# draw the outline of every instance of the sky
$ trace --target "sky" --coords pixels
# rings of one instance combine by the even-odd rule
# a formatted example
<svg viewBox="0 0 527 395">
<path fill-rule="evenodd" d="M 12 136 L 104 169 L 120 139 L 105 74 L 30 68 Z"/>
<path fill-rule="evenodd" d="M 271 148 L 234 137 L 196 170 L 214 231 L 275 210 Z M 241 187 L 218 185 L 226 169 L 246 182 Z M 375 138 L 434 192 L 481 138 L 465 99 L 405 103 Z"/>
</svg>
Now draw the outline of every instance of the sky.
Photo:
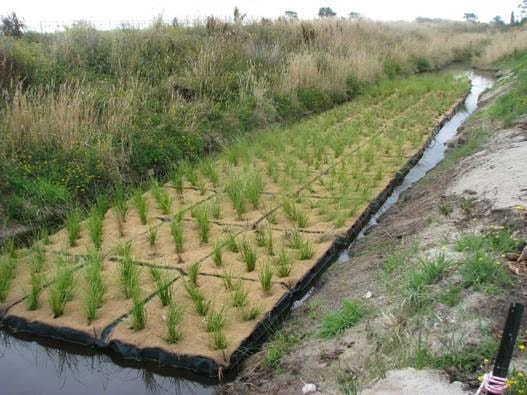
<svg viewBox="0 0 527 395">
<path fill-rule="evenodd" d="M 52 25 L 70 24 L 76 20 L 87 20 L 102 27 L 108 25 L 116 26 L 121 22 L 136 22 L 143 25 L 162 13 L 164 19 L 171 20 L 175 17 L 183 21 L 203 19 L 210 15 L 221 17 L 231 17 L 234 7 L 238 6 L 241 12 L 247 14 L 248 18 L 258 19 L 262 17 L 273 18 L 283 15 L 285 10 L 295 10 L 301 19 L 308 19 L 316 16 L 320 7 L 329 6 L 340 16 L 347 16 L 352 10 L 374 20 L 412 20 L 419 16 L 461 20 L 465 12 L 474 12 L 481 21 L 488 22 L 498 14 L 508 23 L 512 9 L 516 11 L 519 0 L 444 0 L 435 1 L 421 0 L 354 0 L 350 1 L 340 0 L 329 1 L 323 0 L 292 0 L 285 2 L 281 0 L 248 1 L 240 0 L 194 0 L 190 1 L 172 0 L 81 0 L 0 0 L 0 16 L 13 11 L 23 18 L 28 26 L 36 31 L 42 29 L 49 30 Z"/>
</svg>

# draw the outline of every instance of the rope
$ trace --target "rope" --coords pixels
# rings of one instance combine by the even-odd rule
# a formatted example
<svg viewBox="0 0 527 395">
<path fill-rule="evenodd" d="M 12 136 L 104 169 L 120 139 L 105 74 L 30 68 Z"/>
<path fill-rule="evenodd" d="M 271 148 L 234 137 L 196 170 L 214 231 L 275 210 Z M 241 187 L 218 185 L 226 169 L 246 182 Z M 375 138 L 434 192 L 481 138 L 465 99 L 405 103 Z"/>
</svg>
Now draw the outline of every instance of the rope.
<svg viewBox="0 0 527 395">
<path fill-rule="evenodd" d="M 489 392 L 493 394 L 500 395 L 504 393 L 508 386 L 506 378 L 497 377 L 492 375 L 492 373 L 488 373 L 484 375 L 484 378 L 476 394 L 477 395 L 483 394 Z"/>
</svg>

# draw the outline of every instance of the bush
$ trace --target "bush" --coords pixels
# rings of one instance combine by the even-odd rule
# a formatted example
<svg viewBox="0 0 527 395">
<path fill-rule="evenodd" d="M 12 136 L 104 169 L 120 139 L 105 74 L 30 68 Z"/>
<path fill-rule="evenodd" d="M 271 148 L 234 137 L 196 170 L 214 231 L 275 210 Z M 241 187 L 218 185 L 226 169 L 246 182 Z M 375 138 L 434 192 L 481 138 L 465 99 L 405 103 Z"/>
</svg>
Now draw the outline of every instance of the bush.
<svg viewBox="0 0 527 395">
<path fill-rule="evenodd" d="M 393 79 L 403 74 L 403 70 L 400 64 L 392 60 L 389 59 L 385 61 L 383 66 L 383 70 L 385 74 L 389 79 Z"/>
<path fill-rule="evenodd" d="M 312 88 L 300 88 L 297 92 L 297 96 L 299 100 L 308 111 L 313 112 L 320 112 L 330 108 L 332 104 L 330 96 L 325 92 Z"/>
<path fill-rule="evenodd" d="M 432 66 L 430 62 L 427 58 L 423 57 L 420 57 L 415 60 L 415 65 L 417 72 L 425 72 L 430 71 L 432 70 Z"/>
</svg>

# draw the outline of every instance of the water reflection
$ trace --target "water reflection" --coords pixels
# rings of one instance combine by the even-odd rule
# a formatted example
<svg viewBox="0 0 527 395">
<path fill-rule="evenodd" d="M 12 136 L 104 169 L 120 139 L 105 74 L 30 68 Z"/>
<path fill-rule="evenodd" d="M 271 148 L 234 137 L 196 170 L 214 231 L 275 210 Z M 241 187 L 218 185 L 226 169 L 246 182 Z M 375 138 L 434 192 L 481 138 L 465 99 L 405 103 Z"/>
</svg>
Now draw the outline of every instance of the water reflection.
<svg viewBox="0 0 527 395">
<path fill-rule="evenodd" d="M 117 361 L 109 355 L 94 351 L 63 344 L 58 345 L 51 341 L 37 342 L 19 338 L 0 330 L 0 394 L 51 394 L 62 393 L 80 395 L 107 394 L 212 394 L 214 382 L 195 382 L 196 377 L 189 377 L 187 373 L 154 365 L 145 367 L 141 365 L 123 361 Z"/>
</svg>

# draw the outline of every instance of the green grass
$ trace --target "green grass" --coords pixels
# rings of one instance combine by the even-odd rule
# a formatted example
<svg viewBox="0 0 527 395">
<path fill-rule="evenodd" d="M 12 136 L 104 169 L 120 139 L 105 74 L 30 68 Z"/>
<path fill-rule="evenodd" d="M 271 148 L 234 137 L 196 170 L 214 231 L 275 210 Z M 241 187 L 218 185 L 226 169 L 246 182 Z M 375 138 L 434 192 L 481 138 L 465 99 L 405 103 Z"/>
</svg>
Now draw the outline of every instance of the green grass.
<svg viewBox="0 0 527 395">
<path fill-rule="evenodd" d="M 417 266 L 409 271 L 404 285 L 403 294 L 405 304 L 413 308 L 420 308 L 428 304 L 431 300 L 431 295 L 428 289 L 428 286 L 437 282 L 442 279 L 450 264 L 442 253 L 434 258 L 426 259 L 420 259 Z"/>
<path fill-rule="evenodd" d="M 290 275 L 292 268 L 292 259 L 288 252 L 284 249 L 282 249 L 279 254 L 278 257 L 277 261 L 276 266 L 277 275 L 282 278 L 283 277 L 287 277 Z"/>
<path fill-rule="evenodd" d="M 156 227 L 149 227 L 147 233 L 146 238 L 147 236 L 147 240 L 151 249 L 154 249 L 156 244 L 158 232 L 158 228 Z"/>
<path fill-rule="evenodd" d="M 119 236 L 122 237 L 124 236 L 124 224 L 126 223 L 128 212 L 128 204 L 124 197 L 120 196 L 114 203 L 113 211 L 118 227 Z"/>
<path fill-rule="evenodd" d="M 234 209 L 236 213 L 237 219 L 242 219 L 246 211 L 244 194 L 245 186 L 243 180 L 239 175 L 235 174 L 231 174 L 225 189 L 227 195 L 231 201 Z"/>
<path fill-rule="evenodd" d="M 38 273 L 42 271 L 43 270 L 46 263 L 46 257 L 43 249 L 38 246 L 34 246 L 32 249 L 31 262 L 31 269 L 32 273 Z"/>
<path fill-rule="evenodd" d="M 384 263 L 383 267 L 383 271 L 388 274 L 393 272 L 398 269 L 402 267 L 406 264 L 407 260 L 407 258 L 404 254 L 400 253 L 396 253 L 396 254 L 390 256 Z"/>
<path fill-rule="evenodd" d="M 223 350 L 227 348 L 228 347 L 228 343 L 226 338 L 224 334 L 221 330 L 218 330 L 211 333 L 212 340 L 211 341 L 211 348 L 214 350 Z"/>
<path fill-rule="evenodd" d="M 200 162 L 200 169 L 203 175 L 207 177 L 212 183 L 214 187 L 218 186 L 219 179 L 219 175 L 215 167 L 216 165 L 209 159 L 205 159 Z"/>
<path fill-rule="evenodd" d="M 222 244 L 218 242 L 216 243 L 215 243 L 212 255 L 212 259 L 214 263 L 217 267 L 219 267 L 223 266 L 223 259 Z"/>
<path fill-rule="evenodd" d="M 147 224 L 148 214 L 148 207 L 146 203 L 146 200 L 141 190 L 139 190 L 134 193 L 133 198 L 133 203 L 139 217 L 142 225 L 146 225 Z"/>
<path fill-rule="evenodd" d="M 200 209 L 196 211 L 196 221 L 198 229 L 198 233 L 201 244 L 207 244 L 209 240 L 210 227 L 209 216 L 208 212 L 207 207 L 200 207 Z"/>
<path fill-rule="evenodd" d="M 194 285 L 197 286 L 198 284 L 197 282 L 200 270 L 200 263 L 198 262 L 194 263 L 190 266 L 190 267 L 187 274 L 188 274 L 189 282 Z"/>
<path fill-rule="evenodd" d="M 232 232 L 228 232 L 227 237 L 225 241 L 226 248 L 230 251 L 234 253 L 238 253 L 240 251 L 239 246 L 236 240 L 235 236 Z"/>
<path fill-rule="evenodd" d="M 181 340 L 183 336 L 181 329 L 179 327 L 183 319 L 183 311 L 174 304 L 172 303 L 168 306 L 166 323 L 167 327 L 167 334 L 166 341 L 170 344 L 174 344 Z"/>
<path fill-rule="evenodd" d="M 450 307 L 451 307 L 455 306 L 459 304 L 461 300 L 461 297 L 462 287 L 450 284 L 445 292 L 441 295 L 439 300 L 443 303 Z"/>
<path fill-rule="evenodd" d="M 494 292 L 501 288 L 512 285 L 512 279 L 503 267 L 500 261 L 493 256 L 483 251 L 479 251 L 470 254 L 465 258 L 462 264 L 461 273 L 463 277 L 464 286 L 484 290 L 488 292 Z"/>
<path fill-rule="evenodd" d="M 210 309 L 206 316 L 205 323 L 206 331 L 210 333 L 211 332 L 215 332 L 220 331 L 224 328 L 226 321 L 226 317 L 224 309 L 217 311 Z"/>
<path fill-rule="evenodd" d="M 173 239 L 175 247 L 175 251 L 179 254 L 183 252 L 184 248 L 183 227 L 182 222 L 175 219 L 172 219 L 171 224 L 171 235 Z"/>
<path fill-rule="evenodd" d="M 308 239 L 302 241 L 302 243 L 301 243 L 298 251 L 299 257 L 300 260 L 304 260 L 311 259 L 313 256 L 315 252 L 314 248 L 312 244 Z"/>
<path fill-rule="evenodd" d="M 7 297 L 7 295 L 12 283 L 12 281 L 15 277 L 16 273 L 16 267 L 17 263 L 16 258 L 13 258 L 12 255 L 6 254 L 1 256 L 0 257 L 0 302 L 4 302 Z"/>
<path fill-rule="evenodd" d="M 151 191 L 155 201 L 156 201 L 158 207 L 162 214 L 166 215 L 170 215 L 173 202 L 173 198 L 169 195 L 167 191 L 156 182 L 158 181 L 153 181 L 152 184 Z"/>
<path fill-rule="evenodd" d="M 82 216 L 80 210 L 72 210 L 65 220 L 65 227 L 67 234 L 69 246 L 74 247 L 76 244 L 76 242 L 80 235 L 81 227 L 80 223 Z"/>
<path fill-rule="evenodd" d="M 26 296 L 26 306 L 28 310 L 32 311 L 38 309 L 40 305 L 39 300 L 41 294 L 44 287 L 45 279 L 45 274 L 41 272 L 32 272 L 30 282 L 30 289 Z"/>
<path fill-rule="evenodd" d="M 174 187 L 174 188 L 179 195 L 182 195 L 184 189 L 183 174 L 181 168 L 178 168 L 172 175 L 171 180 Z"/>
<path fill-rule="evenodd" d="M 91 215 L 88 221 L 88 229 L 89 235 L 95 249 L 99 250 L 102 244 L 103 230 L 103 218 L 101 214 L 100 214 L 98 210 L 93 210 Z"/>
<path fill-rule="evenodd" d="M 259 270 L 258 276 L 262 290 L 267 293 L 269 293 L 271 289 L 272 285 L 272 279 L 273 273 L 272 266 L 268 263 L 261 265 L 260 272 Z"/>
<path fill-rule="evenodd" d="M 261 314 L 261 310 L 258 306 L 253 306 L 249 308 L 241 308 L 240 311 L 240 318 L 244 321 L 251 321 L 255 319 Z"/>
<path fill-rule="evenodd" d="M 143 330 L 146 326 L 147 320 L 147 315 L 144 301 L 141 295 L 139 288 L 133 291 L 132 299 L 131 322 L 131 328 L 135 331 Z"/>
<path fill-rule="evenodd" d="M 92 251 L 88 254 L 85 272 L 85 277 L 87 285 L 84 304 L 85 316 L 89 325 L 96 317 L 97 311 L 101 306 L 102 307 L 104 295 L 106 291 L 106 287 L 103 281 L 101 272 L 102 270 L 102 261 L 99 254 L 95 251 Z"/>
<path fill-rule="evenodd" d="M 247 303 L 248 292 L 247 291 L 243 286 L 243 285 L 240 279 L 234 286 L 232 291 L 231 294 L 232 303 L 233 307 L 237 307 L 239 308 L 244 307 Z"/>
<path fill-rule="evenodd" d="M 290 333 L 284 330 L 281 330 L 275 334 L 274 338 L 265 346 L 265 351 L 264 358 L 262 363 L 264 367 L 271 368 L 277 370 L 280 368 L 281 360 L 284 354 L 290 351 L 294 346 L 300 342 L 301 338 L 296 334 Z"/>
<path fill-rule="evenodd" d="M 267 255 L 274 255 L 273 237 L 272 230 L 270 226 L 261 226 L 257 229 L 255 237 L 257 245 L 260 247 L 265 247 Z"/>
<path fill-rule="evenodd" d="M 126 299 L 130 299 L 133 295 L 134 291 L 139 287 L 139 277 L 140 275 L 138 266 L 134 263 L 132 258 L 128 252 L 121 256 L 120 259 L 119 273 L 120 283 L 121 290 L 123 295 Z"/>
<path fill-rule="evenodd" d="M 159 268 L 150 267 L 150 273 L 156 287 L 156 291 L 162 306 L 166 306 L 171 305 L 172 301 L 172 291 L 171 284 L 172 280 L 167 270 L 162 272 Z"/>
<path fill-rule="evenodd" d="M 246 268 L 246 272 L 251 272 L 255 270 L 256 263 L 257 259 L 257 253 L 255 248 L 250 241 L 246 240 L 242 240 L 239 246 L 241 256 Z"/>
<path fill-rule="evenodd" d="M 211 305 L 211 301 L 206 301 L 202 294 L 200 292 L 198 288 L 194 283 L 189 282 L 185 284 L 185 288 L 187 293 L 194 305 L 195 312 L 202 317 L 206 316 L 209 310 Z"/>
<path fill-rule="evenodd" d="M 48 302 L 54 317 L 56 318 L 63 315 L 66 304 L 73 299 L 73 291 L 75 286 L 74 279 L 74 272 L 70 262 L 68 262 L 64 257 L 58 257 L 55 263 L 55 273 L 48 291 Z"/>
<path fill-rule="evenodd" d="M 289 220 L 296 224 L 300 229 L 306 228 L 308 224 L 308 220 L 306 214 L 297 207 L 295 203 L 288 199 L 284 199 L 282 203 L 282 208 Z"/>
<path fill-rule="evenodd" d="M 354 326 L 366 315 L 366 309 L 361 302 L 354 300 L 343 299 L 341 308 L 336 311 L 327 313 L 323 316 L 319 333 L 322 338 L 328 339 L 342 334 L 345 330 Z"/>
<path fill-rule="evenodd" d="M 263 182 L 260 175 L 256 169 L 250 172 L 245 184 L 245 194 L 247 198 L 254 208 L 257 209 L 259 208 L 260 204 L 261 195 L 263 191 Z"/>
</svg>

